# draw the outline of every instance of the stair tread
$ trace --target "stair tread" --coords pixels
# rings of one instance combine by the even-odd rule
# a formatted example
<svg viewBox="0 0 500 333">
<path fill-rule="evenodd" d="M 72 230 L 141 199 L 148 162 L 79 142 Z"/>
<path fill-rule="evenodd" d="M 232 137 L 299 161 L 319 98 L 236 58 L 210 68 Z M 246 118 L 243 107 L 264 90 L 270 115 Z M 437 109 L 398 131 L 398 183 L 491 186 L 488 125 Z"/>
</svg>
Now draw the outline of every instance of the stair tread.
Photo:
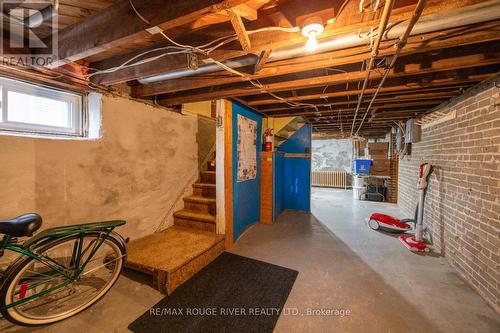
<svg viewBox="0 0 500 333">
<path fill-rule="evenodd" d="M 190 219 L 203 222 L 212 223 L 216 223 L 216 217 L 212 215 L 197 212 L 190 210 L 184 209 L 174 213 L 174 217 L 189 219 Z"/>
<path fill-rule="evenodd" d="M 215 188 L 216 186 L 216 184 L 210 183 L 205 183 L 197 182 L 192 185 L 195 187 L 202 187 Z"/>
<path fill-rule="evenodd" d="M 216 201 L 216 199 L 214 198 L 201 196 L 193 195 L 184 198 L 184 201 L 200 203 L 215 203 Z"/>
<path fill-rule="evenodd" d="M 289 124 L 287 124 L 282 128 L 285 129 L 290 132 L 292 131 L 296 131 L 297 129 L 297 127 L 293 125 L 292 126 L 289 122 Z"/>
<path fill-rule="evenodd" d="M 145 271 L 162 270 L 171 272 L 184 265 L 205 252 L 223 240 L 224 236 L 210 232 L 189 228 L 174 225 L 162 231 L 132 241 L 127 244 L 127 267 L 134 269 L 138 268 Z"/>
</svg>

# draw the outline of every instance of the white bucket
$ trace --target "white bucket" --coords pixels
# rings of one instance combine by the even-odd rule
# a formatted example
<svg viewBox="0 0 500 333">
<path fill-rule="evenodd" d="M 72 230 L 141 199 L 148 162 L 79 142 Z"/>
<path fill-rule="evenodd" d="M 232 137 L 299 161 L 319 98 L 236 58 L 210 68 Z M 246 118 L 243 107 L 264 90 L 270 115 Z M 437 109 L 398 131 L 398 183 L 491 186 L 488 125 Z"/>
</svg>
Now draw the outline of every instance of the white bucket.
<svg viewBox="0 0 500 333">
<path fill-rule="evenodd" d="M 356 176 L 354 179 L 353 188 L 358 188 L 365 187 L 366 181 L 366 177 L 362 177 Z"/>
<path fill-rule="evenodd" d="M 366 181 L 366 177 L 354 177 L 353 188 L 353 199 L 358 200 L 366 193 L 366 189 L 365 185 Z"/>
<path fill-rule="evenodd" d="M 353 187 L 353 199 L 358 200 L 360 200 L 366 192 L 366 188 L 364 187 L 358 187 L 360 188 Z"/>
</svg>

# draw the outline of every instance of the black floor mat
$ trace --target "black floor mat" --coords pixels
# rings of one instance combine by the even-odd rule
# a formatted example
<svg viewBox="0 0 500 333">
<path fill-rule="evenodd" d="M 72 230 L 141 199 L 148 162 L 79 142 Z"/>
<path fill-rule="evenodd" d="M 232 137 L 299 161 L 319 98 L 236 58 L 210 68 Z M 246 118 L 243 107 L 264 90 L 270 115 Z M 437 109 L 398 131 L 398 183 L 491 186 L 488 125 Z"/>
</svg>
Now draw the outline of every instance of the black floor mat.
<svg viewBox="0 0 500 333">
<path fill-rule="evenodd" d="M 215 260 L 187 282 L 176 290 L 171 296 L 166 297 L 129 325 L 129 329 L 136 333 L 157 332 L 187 332 L 191 333 L 200 332 L 272 332 L 297 276 L 297 271 L 225 252 Z"/>
</svg>

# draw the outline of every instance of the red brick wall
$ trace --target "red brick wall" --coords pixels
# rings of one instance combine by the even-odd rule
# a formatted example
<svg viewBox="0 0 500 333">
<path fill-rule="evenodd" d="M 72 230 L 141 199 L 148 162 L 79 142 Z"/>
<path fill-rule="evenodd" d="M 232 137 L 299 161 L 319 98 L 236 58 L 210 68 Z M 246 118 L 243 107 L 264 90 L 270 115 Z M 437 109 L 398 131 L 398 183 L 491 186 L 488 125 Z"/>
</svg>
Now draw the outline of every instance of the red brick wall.
<svg viewBox="0 0 500 333">
<path fill-rule="evenodd" d="M 424 225 L 429 227 L 432 240 L 437 252 L 445 256 L 450 263 L 496 310 L 500 312 L 500 194 L 500 100 L 498 96 L 500 89 L 495 87 L 493 81 L 473 88 L 438 111 L 457 110 L 456 120 L 451 120 L 422 130 L 422 141 L 412 145 L 411 156 L 404 157 L 399 164 L 399 188 L 398 203 L 407 217 L 413 216 L 418 194 L 416 188 L 420 161 L 428 161 L 435 167 L 428 189 L 424 217 Z"/>
</svg>

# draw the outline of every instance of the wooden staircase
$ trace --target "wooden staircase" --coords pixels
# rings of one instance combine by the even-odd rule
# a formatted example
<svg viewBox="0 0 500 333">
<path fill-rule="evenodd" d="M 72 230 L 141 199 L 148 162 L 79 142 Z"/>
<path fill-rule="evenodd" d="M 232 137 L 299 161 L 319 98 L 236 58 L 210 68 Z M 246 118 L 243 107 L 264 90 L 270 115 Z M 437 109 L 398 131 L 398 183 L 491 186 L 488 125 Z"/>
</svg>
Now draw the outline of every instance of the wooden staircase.
<svg viewBox="0 0 500 333">
<path fill-rule="evenodd" d="M 305 121 L 302 117 L 296 117 L 292 120 L 276 133 L 274 135 L 274 147 L 278 147 L 283 143 L 302 127 L 306 122 Z"/>
<path fill-rule="evenodd" d="M 154 287 L 163 293 L 170 294 L 179 286 L 190 278 L 213 260 L 224 251 L 224 235 L 216 235 L 216 206 L 215 167 L 214 160 L 208 163 L 208 170 L 200 172 L 199 182 L 193 184 L 193 195 L 183 198 L 184 208 L 174 213 L 174 226 L 154 234 L 130 242 L 127 246 L 127 258 L 126 267 L 152 275 Z"/>
</svg>

